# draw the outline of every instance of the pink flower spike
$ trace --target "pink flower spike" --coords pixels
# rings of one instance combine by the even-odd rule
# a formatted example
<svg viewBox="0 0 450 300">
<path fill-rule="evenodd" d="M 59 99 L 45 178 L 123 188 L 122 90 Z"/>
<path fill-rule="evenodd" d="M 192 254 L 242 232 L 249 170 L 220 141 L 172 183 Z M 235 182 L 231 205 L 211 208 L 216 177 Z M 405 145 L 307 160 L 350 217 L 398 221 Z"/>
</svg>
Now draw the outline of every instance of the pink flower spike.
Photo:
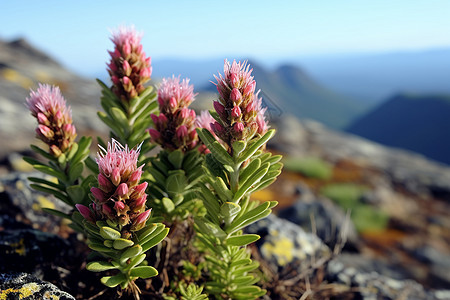
<svg viewBox="0 0 450 300">
<path fill-rule="evenodd" d="M 126 183 L 122 183 L 117 187 L 116 192 L 116 194 L 120 197 L 124 196 L 128 194 L 128 185 Z"/>
<path fill-rule="evenodd" d="M 84 218 L 89 221 L 93 223 L 95 222 L 93 215 L 90 209 L 87 207 L 81 204 L 77 204 L 75 205 L 77 209 Z"/>
<path fill-rule="evenodd" d="M 177 101 L 175 97 L 171 97 L 169 101 L 169 104 L 172 109 L 176 109 L 178 105 Z"/>
<path fill-rule="evenodd" d="M 145 192 L 146 189 L 148 185 L 147 181 L 142 183 L 136 186 L 131 196 L 133 198 L 138 198 L 142 196 Z"/>
</svg>

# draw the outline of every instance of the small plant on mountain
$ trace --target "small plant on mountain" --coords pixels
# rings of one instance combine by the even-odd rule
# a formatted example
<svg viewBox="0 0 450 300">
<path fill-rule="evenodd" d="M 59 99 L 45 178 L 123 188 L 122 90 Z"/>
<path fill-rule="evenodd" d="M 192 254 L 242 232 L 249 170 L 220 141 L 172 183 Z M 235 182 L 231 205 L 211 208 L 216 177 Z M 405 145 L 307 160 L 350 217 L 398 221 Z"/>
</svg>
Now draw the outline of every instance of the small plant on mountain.
<svg viewBox="0 0 450 300">
<path fill-rule="evenodd" d="M 47 208 L 50 213 L 69 219 L 73 229 L 85 235 L 87 244 L 92 251 L 86 269 L 103 274 L 100 280 L 106 286 L 131 293 L 138 300 L 143 286 L 139 287 L 139 279 L 154 278 L 145 285 L 150 288 L 161 277 L 157 296 L 167 299 L 258 299 L 266 293 L 257 284 L 260 279 L 253 273 L 258 267 L 246 246 L 259 239 L 259 235 L 242 233 L 245 227 L 269 215 L 277 202 L 271 201 L 260 203 L 249 200 L 251 193 L 269 186 L 281 172 L 281 156 L 266 152 L 266 143 L 276 132 L 269 128 L 250 68 L 246 63 L 225 61 L 224 74 L 215 77 L 219 96 L 213 105 L 216 111 L 202 112 L 199 117 L 189 106 L 195 99 L 194 87 L 187 80 L 174 77 L 163 79 L 157 91 L 148 83 L 152 72 L 151 60 L 142 49 L 141 36 L 131 27 L 122 27 L 113 33 L 114 50 L 110 52 L 111 59 L 108 65 L 111 85 L 98 81 L 102 89 L 101 103 L 103 110 L 97 115 L 109 127 L 110 140 L 106 142 L 98 138 L 99 150 L 95 159 L 90 157 L 91 137 L 81 137 L 77 143 L 76 129 L 72 122 L 71 111 L 57 87 L 42 84 L 27 98 L 27 106 L 38 122 L 37 135 L 46 147 L 30 146 L 43 159 L 25 158 L 36 169 L 56 179 L 30 177 L 33 188 L 53 195 L 71 207 L 70 214 Z M 159 146 L 159 151 L 155 156 L 149 152 Z M 168 257 L 175 257 L 180 261 L 169 261 Z"/>
</svg>

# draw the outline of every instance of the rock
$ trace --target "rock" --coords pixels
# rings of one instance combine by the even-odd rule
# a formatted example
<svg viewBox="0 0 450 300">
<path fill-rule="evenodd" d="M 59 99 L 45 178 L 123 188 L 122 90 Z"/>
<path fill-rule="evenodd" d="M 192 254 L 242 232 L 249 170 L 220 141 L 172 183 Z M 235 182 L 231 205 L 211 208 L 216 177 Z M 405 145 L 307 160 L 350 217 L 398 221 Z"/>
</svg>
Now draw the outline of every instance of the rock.
<svg viewBox="0 0 450 300">
<path fill-rule="evenodd" d="M 44 299 L 47 300 L 75 300 L 75 298 L 69 294 L 61 290 L 53 284 L 41 280 L 31 275 L 24 273 L 0 273 L 0 299 L 5 300 L 9 299 L 38 300 Z"/>
<path fill-rule="evenodd" d="M 270 216 L 253 224 L 246 228 L 246 232 L 260 235 L 261 239 L 256 242 L 260 252 L 265 261 L 269 262 L 273 270 L 278 270 L 288 266 L 301 270 L 308 268 L 311 258 L 316 258 L 330 255 L 330 250 L 318 237 L 313 234 L 305 232 L 302 228 L 297 225 L 274 215 L 268 215 Z"/>
<path fill-rule="evenodd" d="M 376 272 L 362 272 L 354 268 L 349 267 L 345 267 L 343 263 L 333 259 L 329 264 L 327 270 L 327 280 L 331 283 L 343 284 L 352 287 L 356 290 L 355 295 L 356 299 L 370 300 L 385 299 L 400 299 L 419 300 L 450 299 L 445 297 L 450 295 L 450 290 L 430 291 L 425 290 L 421 284 L 411 280 L 400 280 L 391 278 L 380 274 Z"/>
<path fill-rule="evenodd" d="M 307 136 L 305 131 L 300 121 L 292 115 L 287 115 L 275 120 L 277 122 L 273 125 L 277 128 L 277 133 L 269 142 L 268 147 L 275 150 L 279 151 L 285 154 L 294 156 L 303 154 L 308 146 L 308 143 L 306 142 Z"/>
<path fill-rule="evenodd" d="M 426 245 L 415 249 L 412 254 L 419 260 L 429 265 L 430 271 L 430 280 L 433 284 L 434 287 L 440 288 L 444 288 L 450 286 L 450 256 L 441 252 L 430 246 Z"/>
<path fill-rule="evenodd" d="M 354 226 L 350 219 L 342 209 L 328 199 L 315 197 L 302 186 L 302 193 L 299 199 L 291 206 L 279 211 L 278 216 L 288 220 L 300 226 L 308 232 L 314 231 L 323 242 L 332 249 L 338 243 L 344 241 L 348 241 L 353 245 L 358 244 L 358 235 Z"/>
<path fill-rule="evenodd" d="M 11 172 L 6 176 L 0 178 L 0 199 L 5 205 L 0 204 L 0 225 L 8 219 L 9 225 L 13 225 L 9 222 L 13 219 L 21 223 L 29 225 L 36 229 L 40 229 L 47 232 L 56 233 L 60 232 L 61 223 L 64 221 L 59 217 L 54 216 L 42 210 L 42 208 L 51 208 L 68 213 L 71 209 L 68 205 L 50 195 L 38 192 L 31 189 L 29 184 L 28 177 L 43 177 L 44 175 L 38 172 L 28 173 Z"/>
<path fill-rule="evenodd" d="M 73 255 L 72 248 L 68 241 L 61 238 L 53 234 L 47 233 L 32 229 L 7 229 L 0 232 L 0 272 L 15 271 L 35 272 L 39 273 L 40 271 L 66 260 Z"/>
</svg>

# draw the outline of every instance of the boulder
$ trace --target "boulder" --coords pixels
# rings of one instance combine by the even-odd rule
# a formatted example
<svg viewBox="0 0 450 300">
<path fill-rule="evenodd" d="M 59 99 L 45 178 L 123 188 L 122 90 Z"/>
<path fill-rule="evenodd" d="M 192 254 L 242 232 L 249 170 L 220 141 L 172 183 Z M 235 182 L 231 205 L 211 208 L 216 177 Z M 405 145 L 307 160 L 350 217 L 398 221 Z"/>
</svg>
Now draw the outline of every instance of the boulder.
<svg viewBox="0 0 450 300">
<path fill-rule="evenodd" d="M 0 273 L 0 299 L 9 300 L 7 299 L 40 300 L 75 300 L 75 298 L 69 294 L 61 290 L 53 284 L 41 280 L 27 273 Z"/>
</svg>

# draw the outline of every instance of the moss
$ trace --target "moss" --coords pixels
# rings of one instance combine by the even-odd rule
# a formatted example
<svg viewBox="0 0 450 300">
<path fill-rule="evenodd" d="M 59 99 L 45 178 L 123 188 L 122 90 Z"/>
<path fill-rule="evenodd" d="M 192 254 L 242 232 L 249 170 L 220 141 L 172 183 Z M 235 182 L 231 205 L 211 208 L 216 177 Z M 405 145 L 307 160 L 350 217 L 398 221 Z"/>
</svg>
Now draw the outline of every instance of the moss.
<svg viewBox="0 0 450 300">
<path fill-rule="evenodd" d="M 283 160 L 284 166 L 285 169 L 294 172 L 300 173 L 307 177 L 319 179 L 323 180 L 327 180 L 331 178 L 333 172 L 332 167 L 330 164 L 319 158 L 315 157 L 309 157 L 299 158 L 291 157 Z"/>
</svg>

